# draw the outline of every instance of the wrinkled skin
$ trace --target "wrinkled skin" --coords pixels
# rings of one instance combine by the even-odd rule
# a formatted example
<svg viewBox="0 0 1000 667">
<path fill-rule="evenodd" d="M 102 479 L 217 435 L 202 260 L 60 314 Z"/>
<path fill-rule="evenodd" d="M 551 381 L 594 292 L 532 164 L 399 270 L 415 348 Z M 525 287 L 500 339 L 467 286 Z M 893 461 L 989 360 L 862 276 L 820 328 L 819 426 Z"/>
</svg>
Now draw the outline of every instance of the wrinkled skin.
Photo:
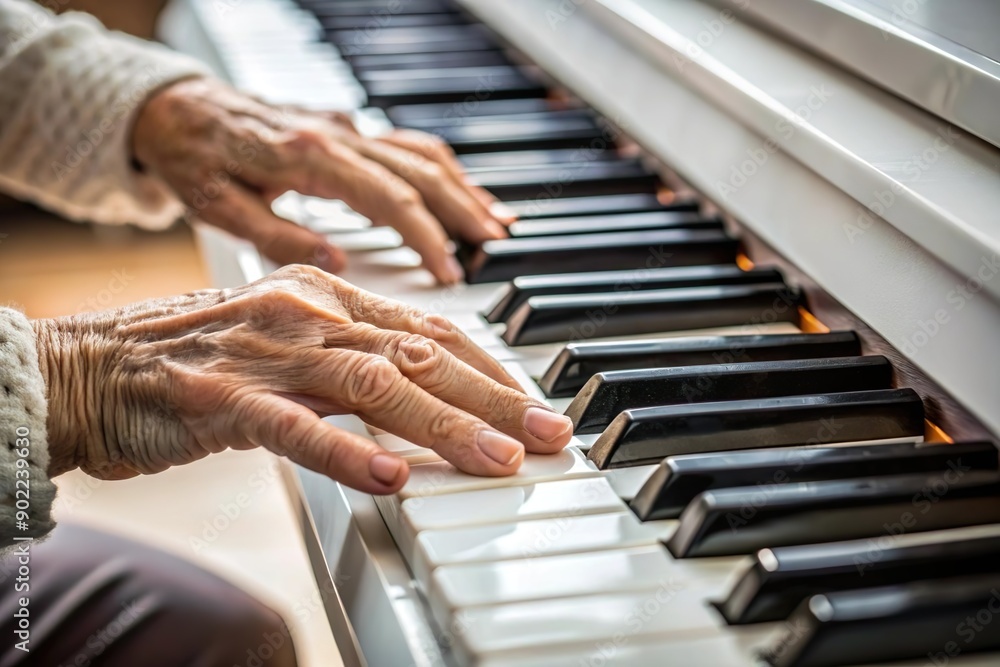
<svg viewBox="0 0 1000 667">
<path fill-rule="evenodd" d="M 263 254 L 280 264 L 308 263 L 335 273 L 346 264 L 346 255 L 322 236 L 274 215 L 269 204 L 286 190 L 343 201 L 378 225 L 393 226 L 439 281 L 448 285 L 462 279 L 462 269 L 451 254 L 449 236 L 476 243 L 505 236 L 503 224 L 513 220 L 513 215 L 483 189 L 470 185 L 451 149 L 435 136 L 403 129 L 377 139 L 361 137 L 344 115 L 270 106 L 233 89 L 219 80 L 198 78 L 178 82 L 159 91 L 143 105 L 132 133 L 133 153 L 142 167 L 162 178 L 199 218 L 254 243 Z"/>
<path fill-rule="evenodd" d="M 338 429 L 320 419 L 320 415 L 355 413 L 371 424 L 433 450 L 466 472 L 500 476 L 514 473 L 527 452 L 557 452 L 571 439 L 571 422 L 525 395 L 503 368 L 445 319 L 366 292 L 314 267 L 290 266 L 247 286 L 229 290 L 209 290 L 141 303 L 120 310 L 33 322 L 49 403 L 50 473 L 54 475 L 77 467 L 94 476 L 113 479 L 158 472 L 224 450 L 261 446 L 362 491 L 384 494 L 399 490 L 409 474 L 406 463 L 369 440 Z"/>
</svg>

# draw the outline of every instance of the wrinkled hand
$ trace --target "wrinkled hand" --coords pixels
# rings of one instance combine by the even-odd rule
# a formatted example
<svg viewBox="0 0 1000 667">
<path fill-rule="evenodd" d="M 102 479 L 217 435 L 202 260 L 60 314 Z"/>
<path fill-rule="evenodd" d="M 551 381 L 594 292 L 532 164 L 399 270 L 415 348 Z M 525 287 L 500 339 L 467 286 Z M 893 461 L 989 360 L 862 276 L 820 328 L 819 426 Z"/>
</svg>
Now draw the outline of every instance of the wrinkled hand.
<svg viewBox="0 0 1000 667">
<path fill-rule="evenodd" d="M 413 131 L 398 131 L 379 139 L 361 137 L 343 115 L 269 106 L 213 79 L 194 79 L 174 83 L 151 97 L 140 112 L 133 133 L 133 151 L 139 163 L 162 178 L 195 213 L 204 220 L 254 243 L 264 255 L 281 264 L 308 263 L 334 272 L 344 267 L 346 255 L 319 235 L 274 215 L 269 203 L 288 190 L 343 201 L 378 225 L 391 225 L 422 258 L 426 267 L 444 284 L 461 280 L 462 270 L 450 253 L 449 235 L 474 243 L 505 236 L 502 223 L 514 218 L 486 191 L 468 184 L 452 151 L 435 136 Z"/>
<path fill-rule="evenodd" d="M 434 451 L 463 470 L 480 475 L 508 475 L 516 471 L 526 450 L 541 453 L 558 451 L 571 439 L 571 422 L 526 396 L 502 367 L 446 320 L 373 295 L 313 267 L 291 266 L 247 286 L 231 290 L 210 290 L 142 303 L 119 310 L 34 322 L 49 404 L 50 473 L 54 475 L 76 467 L 101 478 L 122 478 L 161 471 L 223 450 L 261 446 L 348 485 L 372 493 L 390 493 L 401 487 L 409 475 L 406 463 L 369 440 L 341 430 L 320 419 L 321 414 L 355 413 L 367 422 Z"/>
</svg>

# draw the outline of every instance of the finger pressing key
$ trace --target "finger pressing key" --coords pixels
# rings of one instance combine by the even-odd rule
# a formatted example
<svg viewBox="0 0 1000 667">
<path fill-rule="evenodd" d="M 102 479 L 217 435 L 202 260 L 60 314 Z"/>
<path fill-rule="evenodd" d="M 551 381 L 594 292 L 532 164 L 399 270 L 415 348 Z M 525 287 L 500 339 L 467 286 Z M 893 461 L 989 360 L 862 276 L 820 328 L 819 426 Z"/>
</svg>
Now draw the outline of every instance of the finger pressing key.
<svg viewBox="0 0 1000 667">
<path fill-rule="evenodd" d="M 515 438 L 524 444 L 527 451 L 535 453 L 553 453 L 565 447 L 572 437 L 572 423 L 568 417 L 556 413 L 540 402 L 520 392 L 496 382 L 461 361 L 434 341 L 419 335 L 381 330 L 369 326 L 363 335 L 369 342 L 367 351 L 384 356 L 394 364 L 406 378 L 443 401 L 481 419 L 506 434 Z"/>
<path fill-rule="evenodd" d="M 394 364 L 382 356 L 340 349 L 330 351 L 329 362 L 317 369 L 315 392 L 326 392 L 332 401 L 336 401 L 371 424 L 435 452 L 465 472 L 490 476 L 510 475 L 519 467 L 524 454 L 524 446 L 517 440 L 497 430 L 481 419 L 439 399 L 405 377 Z"/>
<path fill-rule="evenodd" d="M 408 466 L 403 460 L 385 451 L 369 440 L 337 428 L 319 419 L 313 411 L 291 400 L 265 392 L 248 392 L 237 396 L 227 413 L 234 418 L 231 422 L 240 435 L 256 445 L 262 446 L 303 466 L 354 488 L 373 494 L 389 494 L 399 490 L 409 477 Z"/>
</svg>

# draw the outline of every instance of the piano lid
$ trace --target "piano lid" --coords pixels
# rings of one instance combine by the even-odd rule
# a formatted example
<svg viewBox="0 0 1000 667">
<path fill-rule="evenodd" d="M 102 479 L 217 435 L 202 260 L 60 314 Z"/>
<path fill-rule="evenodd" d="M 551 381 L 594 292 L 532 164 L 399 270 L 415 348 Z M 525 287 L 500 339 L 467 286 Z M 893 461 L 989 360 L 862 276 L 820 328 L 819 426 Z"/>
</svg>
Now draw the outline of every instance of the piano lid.
<svg viewBox="0 0 1000 667">
<path fill-rule="evenodd" d="M 992 0 L 752 0 L 714 0 L 717 2 L 803 46 L 995 145 L 1000 147 L 1000 115 L 996 111 L 1000 103 L 1000 4 Z"/>
</svg>

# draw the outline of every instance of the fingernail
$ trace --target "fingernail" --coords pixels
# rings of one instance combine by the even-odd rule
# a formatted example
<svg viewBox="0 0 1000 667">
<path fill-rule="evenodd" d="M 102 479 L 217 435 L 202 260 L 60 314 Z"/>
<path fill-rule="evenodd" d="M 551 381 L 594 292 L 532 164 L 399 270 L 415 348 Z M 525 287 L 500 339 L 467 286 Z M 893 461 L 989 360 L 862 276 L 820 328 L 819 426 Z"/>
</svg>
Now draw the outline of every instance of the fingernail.
<svg viewBox="0 0 1000 667">
<path fill-rule="evenodd" d="M 461 281 L 464 277 L 464 271 L 457 259 L 453 256 L 449 256 L 446 261 L 446 270 L 452 283 Z"/>
<path fill-rule="evenodd" d="M 517 219 L 517 213 L 511 208 L 503 203 L 498 201 L 490 205 L 490 213 L 499 220 L 507 222 L 511 222 Z"/>
<path fill-rule="evenodd" d="M 381 483 L 390 486 L 394 484 L 401 474 L 404 463 L 400 460 L 390 456 L 382 454 L 376 454 L 371 459 L 369 465 L 369 469 L 372 476 Z"/>
<path fill-rule="evenodd" d="M 524 449 L 521 443 L 508 436 L 492 430 L 481 430 L 478 436 L 478 444 L 481 451 L 491 459 L 500 464 L 506 466 L 511 465 L 523 455 Z"/>
<path fill-rule="evenodd" d="M 538 407 L 531 407 L 526 412 L 523 423 L 526 430 L 536 437 L 546 442 L 552 442 L 572 429 L 572 421 L 566 416 Z"/>
</svg>

